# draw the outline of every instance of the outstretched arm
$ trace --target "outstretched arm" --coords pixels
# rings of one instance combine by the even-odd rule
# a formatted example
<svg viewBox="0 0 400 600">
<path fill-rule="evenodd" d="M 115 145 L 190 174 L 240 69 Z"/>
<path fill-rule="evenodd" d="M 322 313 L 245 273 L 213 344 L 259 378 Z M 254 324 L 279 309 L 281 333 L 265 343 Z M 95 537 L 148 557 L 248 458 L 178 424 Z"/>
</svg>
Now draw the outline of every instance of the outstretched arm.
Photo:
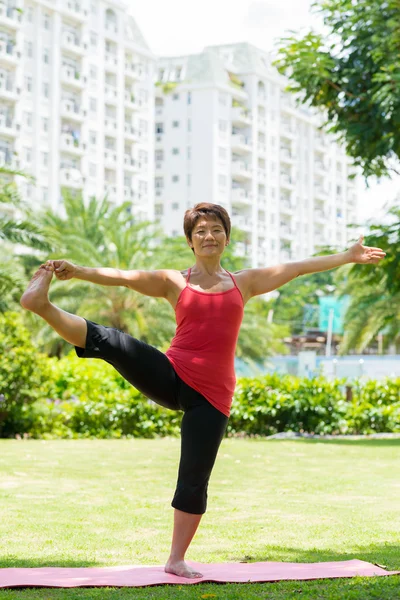
<svg viewBox="0 0 400 600">
<path fill-rule="evenodd" d="M 383 259 L 386 253 L 379 248 L 363 246 L 362 243 L 364 238 L 361 235 L 358 242 L 352 246 L 347 251 L 340 253 L 326 256 L 314 257 L 300 261 L 277 265 L 266 268 L 250 269 L 243 273 L 246 277 L 250 297 L 266 293 L 276 289 L 295 278 L 302 275 L 329 270 L 345 264 L 353 263 L 364 264 L 377 264 Z"/>
<path fill-rule="evenodd" d="M 126 270 L 104 267 L 93 268 L 76 265 L 70 261 L 62 260 L 50 260 L 45 264 L 52 267 L 58 280 L 68 280 L 74 278 L 106 286 L 120 286 L 127 287 L 145 295 L 159 297 L 166 297 L 169 290 L 170 270 L 157 270 L 153 271 L 141 270 Z"/>
</svg>

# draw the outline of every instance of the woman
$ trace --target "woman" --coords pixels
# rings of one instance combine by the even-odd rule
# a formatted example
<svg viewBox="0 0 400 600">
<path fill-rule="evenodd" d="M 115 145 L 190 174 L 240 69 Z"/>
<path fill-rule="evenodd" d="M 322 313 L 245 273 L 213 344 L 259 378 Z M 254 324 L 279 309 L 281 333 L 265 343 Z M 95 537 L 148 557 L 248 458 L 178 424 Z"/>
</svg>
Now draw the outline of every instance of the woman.
<svg viewBox="0 0 400 600">
<path fill-rule="evenodd" d="M 176 491 L 172 503 L 174 509 L 174 525 L 171 552 L 165 567 L 166 572 L 190 578 L 203 576 L 185 563 L 185 554 L 206 509 L 208 482 L 220 444 L 225 432 L 235 386 L 234 355 L 245 304 L 252 297 L 272 291 L 298 276 L 331 269 L 347 263 L 376 264 L 386 255 L 381 249 L 362 246 L 362 237 L 346 252 L 263 268 L 245 269 L 232 275 L 221 267 L 220 260 L 225 248 L 229 243 L 231 227 L 229 216 L 224 207 L 202 202 L 184 214 L 184 232 L 195 259 L 194 266 L 185 270 L 127 271 L 110 268 L 85 268 L 64 260 L 51 260 L 42 265 L 34 275 L 20 302 L 23 307 L 39 315 L 64 339 L 75 346 L 77 356 L 100 358 L 108 362 L 134 386 L 149 398 L 169 409 L 183 411 L 181 430 L 181 454 Z M 66 312 L 51 303 L 46 295 L 54 272 L 58 280 L 67 280 L 73 277 L 102 285 L 125 286 L 146 295 L 165 298 L 176 311 L 177 329 L 168 351 L 164 353 L 116 329 L 106 327 Z"/>
</svg>

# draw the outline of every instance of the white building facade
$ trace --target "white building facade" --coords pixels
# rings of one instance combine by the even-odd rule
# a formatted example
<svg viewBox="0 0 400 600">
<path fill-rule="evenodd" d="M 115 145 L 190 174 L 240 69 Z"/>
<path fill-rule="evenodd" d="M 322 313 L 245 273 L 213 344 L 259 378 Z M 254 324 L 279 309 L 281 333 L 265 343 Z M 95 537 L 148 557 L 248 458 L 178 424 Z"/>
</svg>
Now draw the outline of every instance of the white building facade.
<svg viewBox="0 0 400 600">
<path fill-rule="evenodd" d="M 155 58 L 149 49 L 134 20 L 126 15 L 127 2 L 116 0 L 4 0 L 0 4 L 0 164 L 13 168 L 19 168 L 35 177 L 35 186 L 18 177 L 23 197 L 32 205 L 47 205 L 58 211 L 62 205 L 61 190 L 81 190 L 84 197 L 94 196 L 101 198 L 107 193 L 109 199 L 117 204 L 127 201 L 131 203 L 130 212 L 141 219 L 154 219 L 154 72 Z"/>
<path fill-rule="evenodd" d="M 227 209 L 232 218 L 232 224 L 244 232 L 245 238 L 237 250 L 247 258 L 249 266 L 259 266 L 307 257 L 326 244 L 345 249 L 349 236 L 346 225 L 356 220 L 357 201 L 355 180 L 349 178 L 352 171 L 351 162 L 341 147 L 320 130 L 317 116 L 305 108 L 296 106 L 292 95 L 283 91 L 288 82 L 271 65 L 269 55 L 247 43 L 208 47 L 199 55 L 159 59 L 157 64 L 155 110 L 155 213 L 167 234 L 176 235 L 183 233 L 182 218 L 184 211 L 198 202 L 219 203 Z"/>
</svg>

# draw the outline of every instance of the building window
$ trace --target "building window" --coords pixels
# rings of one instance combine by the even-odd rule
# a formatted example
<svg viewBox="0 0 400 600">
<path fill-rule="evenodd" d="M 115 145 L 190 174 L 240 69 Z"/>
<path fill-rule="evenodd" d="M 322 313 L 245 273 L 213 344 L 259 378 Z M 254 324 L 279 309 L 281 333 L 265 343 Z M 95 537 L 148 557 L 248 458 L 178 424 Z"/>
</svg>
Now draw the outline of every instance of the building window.
<svg viewBox="0 0 400 600">
<path fill-rule="evenodd" d="M 28 58 L 32 58 L 33 56 L 33 43 L 30 41 L 26 40 L 25 43 L 25 54 Z"/>
<path fill-rule="evenodd" d="M 46 47 L 43 51 L 43 61 L 45 64 L 49 64 L 50 60 L 49 59 L 49 49 L 47 48 Z"/>
<path fill-rule="evenodd" d="M 91 112 L 96 112 L 97 110 L 97 102 L 96 98 L 90 98 L 90 102 L 89 107 Z"/>
<path fill-rule="evenodd" d="M 188 119 L 188 125 L 187 123 L 188 132 L 191 132 L 192 130 L 191 123 L 191 119 Z"/>
<path fill-rule="evenodd" d="M 191 185 L 191 174 L 188 174 L 187 177 L 187 186 L 190 187 Z"/>
<path fill-rule="evenodd" d="M 219 147 L 219 159 L 224 160 L 228 159 L 227 158 L 227 149 L 222 147 Z"/>
<path fill-rule="evenodd" d="M 47 204 L 48 200 L 48 188 L 46 187 L 45 186 L 42 190 L 42 198 L 43 202 Z"/>
<path fill-rule="evenodd" d="M 179 121 L 173 121 L 172 123 L 172 127 L 174 128 L 178 128 L 179 126 Z"/>
<path fill-rule="evenodd" d="M 222 120 L 219 120 L 219 130 L 220 132 L 225 133 L 227 130 L 227 122 Z"/>
<path fill-rule="evenodd" d="M 90 42 L 91 46 L 95 47 L 97 46 L 98 38 L 97 33 L 92 31 L 90 34 Z"/>
<path fill-rule="evenodd" d="M 219 104 L 226 106 L 227 104 L 227 95 L 225 94 L 221 94 L 220 92 L 219 97 Z"/>
<path fill-rule="evenodd" d="M 156 123 L 155 126 L 155 132 L 156 134 L 160 134 L 164 133 L 163 123 Z"/>
<path fill-rule="evenodd" d="M 191 147 L 189 147 L 191 146 L 187 147 L 187 158 L 190 159 L 191 159 Z"/>
<path fill-rule="evenodd" d="M 156 177 L 155 180 L 155 188 L 157 189 L 161 189 L 165 186 L 164 185 L 163 177 Z"/>
<path fill-rule="evenodd" d="M 179 100 L 179 94 L 175 93 L 176 94 L 173 94 L 172 98 L 175 102 L 175 100 Z"/>
<path fill-rule="evenodd" d="M 43 95 L 45 98 L 49 98 L 49 83 L 47 82 L 43 82 Z"/>
<path fill-rule="evenodd" d="M 148 129 L 148 123 L 146 120 L 142 119 L 140 119 L 139 122 L 139 130 L 144 133 L 147 133 Z"/>
<path fill-rule="evenodd" d="M 32 112 L 26 112 L 25 110 L 24 114 L 24 118 L 25 126 L 29 128 L 33 127 L 32 126 Z"/>
<path fill-rule="evenodd" d="M 187 104 L 190 105 L 191 103 L 191 92 L 188 92 L 187 97 Z"/>
<path fill-rule="evenodd" d="M 163 160 L 164 156 L 164 154 L 163 150 L 160 149 L 155 151 L 155 159 L 156 161 L 160 161 Z"/>
<path fill-rule="evenodd" d="M 48 152 L 42 152 L 42 162 L 43 166 L 48 166 Z"/>
<path fill-rule="evenodd" d="M 220 187 L 226 187 L 227 181 L 227 177 L 224 175 L 220 174 L 218 177 L 218 182 Z"/>
<path fill-rule="evenodd" d="M 94 80 L 98 79 L 97 78 L 97 67 L 93 65 L 90 65 L 90 78 Z"/>
<path fill-rule="evenodd" d="M 42 117 L 42 128 L 44 132 L 48 132 L 48 128 L 49 120 L 47 117 Z"/>
<path fill-rule="evenodd" d="M 97 169 L 97 165 L 94 163 L 90 163 L 89 166 L 89 176 L 92 177 L 96 177 Z"/>
<path fill-rule="evenodd" d="M 27 147 L 24 147 L 24 158 L 27 163 L 31 163 L 32 159 L 32 155 L 31 148 Z"/>
<path fill-rule="evenodd" d="M 172 150 L 172 154 L 174 155 L 178 155 L 179 153 L 179 148 L 173 148 Z"/>
<path fill-rule="evenodd" d="M 179 203 L 172 203 L 172 210 L 178 210 L 179 208 Z"/>
<path fill-rule="evenodd" d="M 89 143 L 92 145 L 96 145 L 97 137 L 97 136 L 96 132 L 92 131 L 90 131 L 89 134 Z"/>
<path fill-rule="evenodd" d="M 179 176 L 177 175 L 173 175 L 172 178 L 172 182 L 174 182 L 174 183 L 179 181 Z"/>
<path fill-rule="evenodd" d="M 50 30 L 50 15 L 46 13 L 45 12 L 43 19 L 43 25 L 45 30 Z"/>
<path fill-rule="evenodd" d="M 26 91 L 30 93 L 32 92 L 32 77 L 30 76 L 25 76 L 24 81 L 24 86 Z"/>
<path fill-rule="evenodd" d="M 27 22 L 32 22 L 33 20 L 33 7 L 29 6 L 26 10 L 26 18 Z"/>
</svg>

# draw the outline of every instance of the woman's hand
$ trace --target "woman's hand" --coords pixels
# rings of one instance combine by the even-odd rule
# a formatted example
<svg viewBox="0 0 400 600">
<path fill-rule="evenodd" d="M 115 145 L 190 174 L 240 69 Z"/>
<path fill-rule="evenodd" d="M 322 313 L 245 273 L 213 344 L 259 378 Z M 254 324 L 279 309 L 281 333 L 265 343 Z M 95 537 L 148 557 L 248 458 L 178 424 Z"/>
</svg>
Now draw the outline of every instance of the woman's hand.
<svg viewBox="0 0 400 600">
<path fill-rule="evenodd" d="M 77 269 L 77 266 L 71 262 L 64 260 L 48 260 L 43 266 L 47 269 L 52 270 L 55 274 L 57 279 L 62 280 L 68 280 L 74 277 Z"/>
<path fill-rule="evenodd" d="M 348 252 L 350 258 L 350 262 L 361 264 L 376 264 L 380 262 L 386 255 L 386 253 L 381 248 L 363 246 L 362 243 L 364 239 L 364 235 L 360 235 L 358 242 L 349 248 L 347 252 Z"/>
</svg>

